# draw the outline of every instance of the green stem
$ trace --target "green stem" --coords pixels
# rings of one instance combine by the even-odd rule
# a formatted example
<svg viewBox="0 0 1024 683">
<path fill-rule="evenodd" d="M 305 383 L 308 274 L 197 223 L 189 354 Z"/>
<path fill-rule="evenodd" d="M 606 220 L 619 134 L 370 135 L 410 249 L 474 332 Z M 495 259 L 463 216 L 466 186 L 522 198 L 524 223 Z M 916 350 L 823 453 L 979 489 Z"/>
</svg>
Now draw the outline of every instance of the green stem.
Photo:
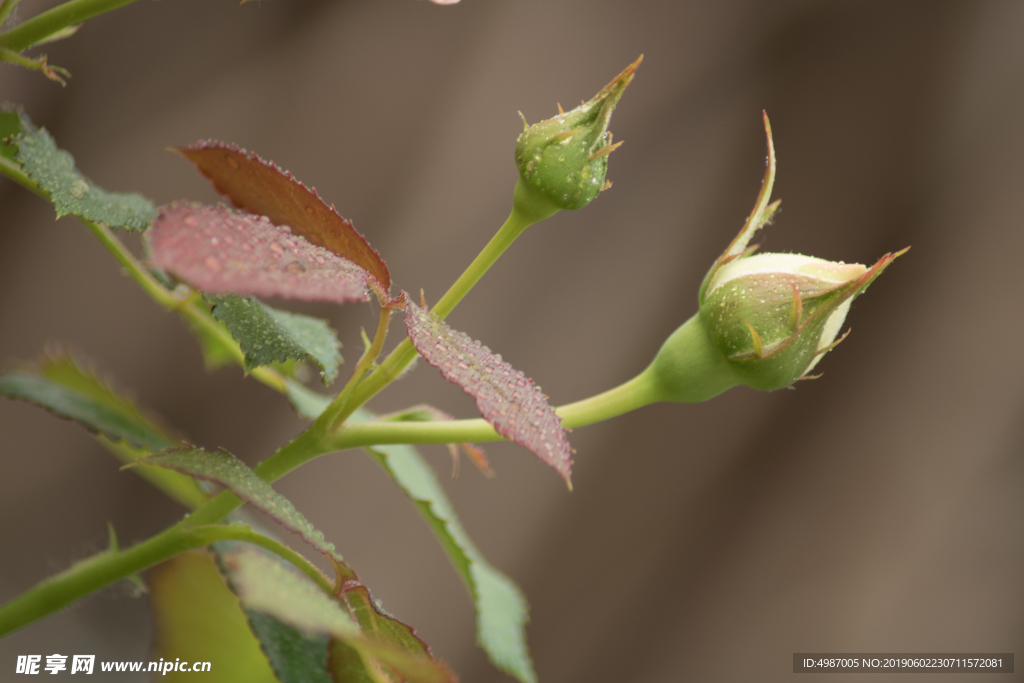
<svg viewBox="0 0 1024 683">
<path fill-rule="evenodd" d="M 83 597 L 112 583 L 195 547 L 192 540 L 183 534 L 180 526 L 174 526 L 127 550 L 115 553 L 104 553 L 73 566 L 64 572 L 48 579 L 0 607 L 0 636 L 10 633 Z"/>
<path fill-rule="evenodd" d="M 30 590 L 0 607 L 0 636 L 6 635 L 75 601 L 86 595 L 122 579 L 138 573 L 183 552 L 207 546 L 217 541 L 232 540 L 247 542 L 267 549 L 298 568 L 326 592 L 333 593 L 333 583 L 311 563 L 292 549 L 245 526 L 220 525 L 190 526 L 188 519 L 125 551 L 108 551 L 89 558 L 42 582 Z"/>
<path fill-rule="evenodd" d="M 231 540 L 244 542 L 259 546 L 277 555 L 297 568 L 312 580 L 323 590 L 329 594 L 333 594 L 334 584 L 314 565 L 307 559 L 289 547 L 253 530 L 251 527 L 238 525 L 208 525 L 197 527 L 183 527 L 183 532 L 192 539 L 196 547 L 204 547 L 218 541 Z"/>
<path fill-rule="evenodd" d="M 0 47 L 20 52 L 42 41 L 61 30 L 80 23 L 90 18 L 131 3 L 136 0 L 71 0 L 37 15 L 0 35 Z"/>
<path fill-rule="evenodd" d="M 358 406 L 346 409 L 352 393 L 362 380 L 380 353 L 387 335 L 391 314 L 393 309 L 384 305 L 381 310 L 377 329 L 373 340 L 364 352 L 347 383 L 325 410 L 318 422 L 323 425 L 341 424 Z"/>
<path fill-rule="evenodd" d="M 514 189 L 512 211 L 503 225 L 478 255 L 432 309 L 433 313 L 443 320 L 468 293 L 504 252 L 526 228 L 557 213 L 558 209 L 538 196 L 519 179 Z M 396 380 L 418 354 L 410 339 L 405 339 L 389 355 L 368 378 L 355 389 L 349 401 L 350 413 L 365 403 L 390 383 Z"/>
<path fill-rule="evenodd" d="M 329 443 L 330 452 L 373 445 L 482 442 L 504 440 L 489 423 L 482 419 L 425 422 L 386 422 L 348 423 L 331 435 Z M 556 408 L 564 426 L 574 428 L 609 419 L 652 403 L 658 400 L 653 378 L 648 370 L 624 384 L 598 395 Z"/>
</svg>

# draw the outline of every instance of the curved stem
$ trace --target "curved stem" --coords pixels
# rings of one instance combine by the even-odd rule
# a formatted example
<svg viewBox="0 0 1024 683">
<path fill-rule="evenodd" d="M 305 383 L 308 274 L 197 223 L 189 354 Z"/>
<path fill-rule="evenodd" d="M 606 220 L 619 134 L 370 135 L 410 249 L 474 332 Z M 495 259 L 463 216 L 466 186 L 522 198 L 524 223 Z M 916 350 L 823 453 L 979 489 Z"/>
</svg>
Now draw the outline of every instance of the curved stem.
<svg viewBox="0 0 1024 683">
<path fill-rule="evenodd" d="M 277 555 L 300 570 L 323 590 L 332 595 L 334 584 L 319 569 L 303 556 L 287 546 L 253 530 L 251 527 L 238 525 L 208 525 L 196 527 L 183 527 L 183 533 L 192 539 L 196 543 L 195 547 L 204 547 L 218 541 L 231 540 L 244 542 L 259 546 Z"/>
<path fill-rule="evenodd" d="M 61 30 L 80 23 L 90 18 L 131 3 L 136 0 L 71 0 L 37 15 L 0 35 L 0 47 L 20 52 L 44 40 Z"/>
</svg>

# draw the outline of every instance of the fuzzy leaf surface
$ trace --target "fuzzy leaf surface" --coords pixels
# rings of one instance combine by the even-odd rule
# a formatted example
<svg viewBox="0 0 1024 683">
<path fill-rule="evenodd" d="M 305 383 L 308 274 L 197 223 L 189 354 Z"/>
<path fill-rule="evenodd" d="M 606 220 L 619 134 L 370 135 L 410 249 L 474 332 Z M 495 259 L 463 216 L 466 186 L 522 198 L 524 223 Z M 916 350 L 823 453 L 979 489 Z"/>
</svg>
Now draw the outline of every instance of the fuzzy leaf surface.
<svg viewBox="0 0 1024 683">
<path fill-rule="evenodd" d="M 544 462 L 552 466 L 571 488 L 571 448 L 560 419 L 533 381 L 491 352 L 489 348 L 450 327 L 428 311 L 409 300 L 406 306 L 405 320 L 410 340 L 428 363 L 438 368 L 447 380 L 458 385 L 475 400 L 481 415 L 503 436 L 531 450 Z"/>
<path fill-rule="evenodd" d="M 153 659 L 212 662 L 211 672 L 217 679 L 243 683 L 278 683 L 277 679 L 247 622 L 246 615 L 235 596 L 224 582 L 210 554 L 204 551 L 189 551 L 164 562 L 147 572 L 151 611 L 154 621 L 154 638 Z M 203 678 L 203 674 L 170 671 L 158 680 L 174 683 L 192 681 Z M 220 663 L 230 663 L 230 671 L 216 670 Z"/>
<path fill-rule="evenodd" d="M 234 295 L 208 295 L 207 300 L 213 304 L 212 313 L 214 317 L 224 323 L 245 354 L 245 370 L 249 371 L 256 367 L 284 362 L 290 359 L 312 361 L 320 367 L 324 384 L 329 385 L 336 378 L 341 361 L 340 346 L 334 332 L 324 320 L 274 309 L 253 298 L 245 298 Z"/>
<path fill-rule="evenodd" d="M 231 587 L 247 610 L 262 613 L 306 634 L 326 634 L 357 651 L 367 666 L 382 666 L 410 683 L 451 683 L 454 679 L 443 665 L 433 661 L 427 653 L 414 654 L 391 640 L 388 633 L 364 632 L 342 601 L 324 593 L 306 577 L 258 549 L 239 545 L 234 549 L 220 554 L 220 562 Z M 354 664 L 350 660 L 347 669 Z"/>
<path fill-rule="evenodd" d="M 415 448 L 405 445 L 385 445 L 366 449 L 404 491 L 437 537 L 452 563 L 472 595 L 476 609 L 477 640 L 494 665 L 513 676 L 523 683 L 536 683 L 536 678 L 526 641 L 525 626 L 528 620 L 528 606 L 525 598 L 513 581 L 489 564 L 483 557 L 462 526 L 444 490 L 429 466 Z M 364 422 L 373 419 L 373 415 L 361 408 L 349 419 Z"/>
<path fill-rule="evenodd" d="M 288 499 L 278 493 L 243 462 L 227 451 L 208 452 L 200 448 L 181 448 L 167 451 L 139 460 L 140 464 L 167 468 L 195 477 L 223 485 L 241 498 L 270 516 L 291 531 L 297 533 L 317 550 L 333 560 L 341 562 L 341 558 L 336 549 L 294 506 Z"/>
<path fill-rule="evenodd" d="M 102 432 L 97 436 L 100 443 L 123 462 L 128 463 L 151 454 L 155 451 L 182 444 L 180 440 L 172 435 L 136 406 L 131 399 L 116 391 L 93 371 L 82 366 L 69 355 L 59 353 L 45 356 L 35 368 L 40 377 L 63 388 L 83 395 L 122 416 L 127 420 L 136 423 L 152 436 L 149 446 L 136 446 L 124 439 L 113 438 Z M 208 495 L 194 479 L 180 473 L 167 470 L 148 469 L 136 472 L 170 497 L 188 507 L 194 507 L 205 501 Z M 159 444 L 164 444 L 157 448 L 152 447 Z"/>
<path fill-rule="evenodd" d="M 368 300 L 367 275 L 362 268 L 260 217 L 221 206 L 214 207 L 177 202 L 162 207 L 152 229 L 147 232 L 153 265 L 175 275 L 199 290 L 212 294 L 231 294 L 280 297 L 339 303 Z"/>
<path fill-rule="evenodd" d="M 80 390 L 29 372 L 14 372 L 0 376 L 0 395 L 29 402 L 44 408 L 61 417 L 76 421 L 90 431 L 116 441 L 124 440 L 135 447 L 158 451 L 175 445 L 171 440 L 131 408 Z"/>
<path fill-rule="evenodd" d="M 75 167 L 73 157 L 67 152 L 59 149 L 53 139 L 45 129 L 31 129 L 27 119 L 21 116 L 22 132 L 12 140 L 18 149 L 12 157 L 40 187 L 47 191 L 59 217 L 70 214 L 96 222 L 104 223 L 110 227 L 136 231 L 145 230 L 157 215 L 152 203 L 144 197 L 135 193 L 114 193 L 103 190 L 84 177 Z M 9 116 L 6 125 L 10 126 L 12 121 Z"/>
<path fill-rule="evenodd" d="M 293 232 L 363 268 L 385 294 L 391 285 L 390 275 L 383 260 L 351 223 L 340 216 L 333 206 L 328 206 L 313 189 L 307 187 L 271 162 L 265 161 L 256 154 L 221 142 L 208 141 L 175 150 L 196 165 L 200 172 L 212 182 L 216 190 L 227 198 L 238 208 L 257 215 L 266 216 L 276 225 L 290 226 Z"/>
</svg>

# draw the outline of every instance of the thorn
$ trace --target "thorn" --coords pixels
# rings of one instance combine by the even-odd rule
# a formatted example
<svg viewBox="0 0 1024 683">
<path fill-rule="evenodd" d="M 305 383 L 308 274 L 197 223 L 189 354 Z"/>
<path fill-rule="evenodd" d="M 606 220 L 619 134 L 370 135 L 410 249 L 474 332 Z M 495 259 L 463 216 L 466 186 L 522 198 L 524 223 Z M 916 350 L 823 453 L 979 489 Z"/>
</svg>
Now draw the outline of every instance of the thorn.
<svg viewBox="0 0 1024 683">
<path fill-rule="evenodd" d="M 791 321 L 794 332 L 799 331 L 799 327 L 803 311 L 802 300 L 797 287 L 794 283 L 792 286 L 793 292 L 793 301 L 791 313 Z"/>
<path fill-rule="evenodd" d="M 756 358 L 761 359 L 764 353 L 764 347 L 762 339 L 753 326 L 744 318 L 744 322 L 750 331 L 754 347 L 754 351 Z"/>
<path fill-rule="evenodd" d="M 494 478 L 496 474 L 489 464 L 486 455 L 483 450 L 471 443 L 461 443 L 462 448 L 470 458 L 483 475 L 488 478 Z"/>
<path fill-rule="evenodd" d="M 108 552 L 115 555 L 119 550 L 118 538 L 113 523 L 109 521 L 107 522 L 108 530 Z"/>
<path fill-rule="evenodd" d="M 588 155 L 587 161 L 592 161 L 607 155 L 614 151 L 623 144 L 624 140 L 611 145 L 608 145 L 598 150 L 589 156 Z"/>
<path fill-rule="evenodd" d="M 841 337 L 825 347 L 817 351 L 815 355 L 816 356 L 824 354 L 832 350 L 848 337 L 851 332 L 852 332 L 852 328 L 849 328 Z"/>
<path fill-rule="evenodd" d="M 451 476 L 453 480 L 458 477 L 460 469 L 460 453 L 457 444 L 446 444 L 452 459 L 452 472 Z"/>
<path fill-rule="evenodd" d="M 611 181 L 606 178 L 606 180 L 604 184 L 601 189 L 601 191 L 604 191 L 610 189 L 613 185 L 612 181 Z"/>
<path fill-rule="evenodd" d="M 806 375 L 799 377 L 796 381 L 814 380 L 818 379 L 822 377 L 824 373 L 820 373 L 816 375 Z"/>
<path fill-rule="evenodd" d="M 422 308 L 426 308 L 426 306 L 424 294 L 424 291 L 421 287 L 420 294 L 420 305 Z"/>
<path fill-rule="evenodd" d="M 529 125 L 526 120 L 525 117 L 521 111 L 518 112 L 523 122 L 524 126 L 524 131 L 528 130 L 529 129 Z"/>
<path fill-rule="evenodd" d="M 557 103 L 557 107 L 560 115 L 564 114 L 565 113 L 560 103 Z"/>
<path fill-rule="evenodd" d="M 551 137 L 550 143 L 554 144 L 553 143 L 566 138 L 573 136 L 582 131 L 579 129 L 572 129 L 574 130 L 563 131 Z"/>
</svg>

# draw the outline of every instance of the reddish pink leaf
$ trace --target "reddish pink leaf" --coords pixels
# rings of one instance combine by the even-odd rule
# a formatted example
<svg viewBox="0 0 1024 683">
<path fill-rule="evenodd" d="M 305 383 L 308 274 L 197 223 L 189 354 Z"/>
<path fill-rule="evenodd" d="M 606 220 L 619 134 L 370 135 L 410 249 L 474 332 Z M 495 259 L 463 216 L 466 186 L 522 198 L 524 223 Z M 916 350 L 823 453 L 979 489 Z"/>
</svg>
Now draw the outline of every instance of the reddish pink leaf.
<svg viewBox="0 0 1024 683">
<path fill-rule="evenodd" d="M 571 488 L 571 449 L 560 419 L 547 402 L 546 398 L 530 379 L 493 354 L 486 346 L 453 329 L 423 308 L 407 300 L 405 320 L 410 339 L 427 362 L 438 368 L 447 380 L 458 385 L 475 400 L 482 415 L 503 436 L 529 449 L 561 474 Z"/>
<path fill-rule="evenodd" d="M 351 223 L 338 214 L 333 205 L 328 206 L 313 189 L 307 187 L 271 162 L 265 161 L 256 154 L 222 142 L 206 141 L 187 147 L 174 149 L 194 163 L 203 175 L 211 181 L 217 191 L 225 196 L 238 208 L 257 215 L 267 216 L 273 224 L 290 226 L 293 232 L 363 268 L 371 278 L 370 284 L 383 300 L 391 284 L 389 272 L 383 260 Z"/>
<path fill-rule="evenodd" d="M 195 288 L 208 293 L 271 296 L 330 302 L 363 301 L 368 298 L 367 275 L 363 269 L 325 249 L 311 244 L 302 237 L 290 233 L 287 228 L 273 225 L 269 220 L 221 206 L 212 207 L 183 203 L 173 203 L 160 208 L 160 215 L 147 233 L 153 265 L 177 276 Z"/>
</svg>

